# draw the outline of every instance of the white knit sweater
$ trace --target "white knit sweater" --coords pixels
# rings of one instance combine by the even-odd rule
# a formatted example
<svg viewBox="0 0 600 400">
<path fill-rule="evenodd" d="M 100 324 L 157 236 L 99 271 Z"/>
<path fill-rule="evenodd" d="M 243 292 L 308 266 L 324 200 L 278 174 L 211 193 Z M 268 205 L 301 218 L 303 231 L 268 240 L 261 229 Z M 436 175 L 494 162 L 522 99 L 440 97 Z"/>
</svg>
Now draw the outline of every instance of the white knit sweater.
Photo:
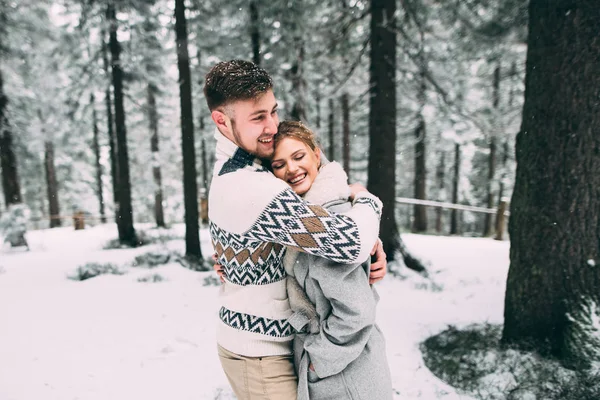
<svg viewBox="0 0 600 400">
<path fill-rule="evenodd" d="M 283 181 L 278 179 L 250 154 L 239 148 L 217 131 L 216 161 L 209 196 L 210 235 L 219 261 L 224 267 L 226 281 L 222 286 L 220 294 L 221 309 L 217 335 L 218 344 L 232 352 L 250 357 L 290 354 L 293 331 L 287 320 L 292 313 L 287 298 L 285 280 L 286 275 L 282 262 L 286 246 L 344 264 L 367 259 L 377 236 L 382 205 L 378 198 L 366 192 L 360 193 L 355 199 L 353 209 L 345 215 L 333 215 L 320 206 L 308 204 Z"/>
</svg>

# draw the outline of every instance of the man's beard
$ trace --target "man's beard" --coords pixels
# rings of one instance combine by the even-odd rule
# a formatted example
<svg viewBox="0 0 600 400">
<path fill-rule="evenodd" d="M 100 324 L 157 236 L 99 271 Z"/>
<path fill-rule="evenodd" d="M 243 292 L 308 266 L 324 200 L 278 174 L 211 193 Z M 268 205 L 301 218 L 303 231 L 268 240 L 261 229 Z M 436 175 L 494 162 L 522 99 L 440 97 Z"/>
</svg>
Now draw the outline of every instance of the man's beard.
<svg viewBox="0 0 600 400">
<path fill-rule="evenodd" d="M 258 144 L 254 151 L 243 147 L 241 137 L 242 137 L 241 133 L 237 129 L 236 124 L 234 119 L 230 118 L 231 122 L 232 132 L 234 138 L 236 139 L 238 146 L 247 152 L 255 156 L 261 160 L 265 160 L 263 162 L 264 165 L 265 161 L 270 163 L 274 153 L 274 146 L 267 154 L 259 152 Z"/>
</svg>

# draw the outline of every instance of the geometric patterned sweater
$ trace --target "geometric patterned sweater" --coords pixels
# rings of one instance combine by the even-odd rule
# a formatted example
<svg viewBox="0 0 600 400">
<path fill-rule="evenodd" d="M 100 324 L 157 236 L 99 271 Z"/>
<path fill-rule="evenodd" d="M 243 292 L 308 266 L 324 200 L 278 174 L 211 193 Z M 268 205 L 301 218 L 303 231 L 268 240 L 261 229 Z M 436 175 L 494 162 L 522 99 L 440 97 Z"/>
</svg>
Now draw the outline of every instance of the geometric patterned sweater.
<svg viewBox="0 0 600 400">
<path fill-rule="evenodd" d="M 293 329 L 287 321 L 292 314 L 287 297 L 285 274 L 282 258 L 287 247 L 345 264 L 366 261 L 377 239 L 382 206 L 378 198 L 367 192 L 357 194 L 351 211 L 342 215 L 332 214 L 320 206 L 308 204 L 283 181 L 278 179 L 254 157 L 216 131 L 216 160 L 209 195 L 209 230 L 218 261 L 223 266 L 225 282 L 221 287 L 219 296 L 220 304 L 217 338 L 219 345 L 232 352 L 243 356 L 256 357 L 290 354 L 292 350 Z"/>
</svg>

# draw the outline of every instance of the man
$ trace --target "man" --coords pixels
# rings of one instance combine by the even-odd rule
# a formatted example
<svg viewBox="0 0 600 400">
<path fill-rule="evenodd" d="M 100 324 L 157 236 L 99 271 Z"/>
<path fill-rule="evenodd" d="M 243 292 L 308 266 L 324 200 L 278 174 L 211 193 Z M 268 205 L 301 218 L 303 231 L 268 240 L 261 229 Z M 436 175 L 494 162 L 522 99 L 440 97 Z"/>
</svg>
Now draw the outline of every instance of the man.
<svg viewBox="0 0 600 400">
<path fill-rule="evenodd" d="M 216 162 L 209 197 L 210 232 L 218 263 L 223 266 L 224 283 L 220 294 L 221 306 L 217 336 L 219 355 L 223 368 L 238 399 L 296 399 L 296 378 L 293 365 L 291 345 L 293 329 L 289 319 L 292 315 L 287 298 L 284 267 L 281 260 L 287 246 L 337 262 L 350 263 L 364 260 L 376 250 L 378 260 L 372 267 L 373 282 L 381 279 L 385 273 L 385 255 L 376 240 L 382 203 L 358 184 L 352 186 L 353 208 L 347 215 L 332 215 L 320 206 L 307 204 L 284 182 L 274 177 L 259 160 L 271 158 L 274 150 L 273 141 L 278 125 L 277 104 L 270 75 L 249 61 L 234 60 L 217 64 L 206 76 L 204 91 L 211 117 L 217 128 Z"/>
</svg>

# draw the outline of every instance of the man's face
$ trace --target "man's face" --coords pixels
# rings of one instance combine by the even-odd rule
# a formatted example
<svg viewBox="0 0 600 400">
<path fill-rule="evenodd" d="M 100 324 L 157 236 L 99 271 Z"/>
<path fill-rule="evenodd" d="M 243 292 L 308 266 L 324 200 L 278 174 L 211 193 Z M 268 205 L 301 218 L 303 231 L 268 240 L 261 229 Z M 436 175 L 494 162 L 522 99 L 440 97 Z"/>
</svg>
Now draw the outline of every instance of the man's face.
<svg viewBox="0 0 600 400">
<path fill-rule="evenodd" d="M 239 101 L 227 105 L 224 109 L 225 116 L 229 123 L 226 124 L 228 128 L 223 133 L 238 146 L 248 152 L 260 158 L 272 158 L 274 150 L 273 138 L 276 133 L 279 122 L 277 111 L 277 103 L 273 92 L 269 90 L 255 99 Z"/>
</svg>

